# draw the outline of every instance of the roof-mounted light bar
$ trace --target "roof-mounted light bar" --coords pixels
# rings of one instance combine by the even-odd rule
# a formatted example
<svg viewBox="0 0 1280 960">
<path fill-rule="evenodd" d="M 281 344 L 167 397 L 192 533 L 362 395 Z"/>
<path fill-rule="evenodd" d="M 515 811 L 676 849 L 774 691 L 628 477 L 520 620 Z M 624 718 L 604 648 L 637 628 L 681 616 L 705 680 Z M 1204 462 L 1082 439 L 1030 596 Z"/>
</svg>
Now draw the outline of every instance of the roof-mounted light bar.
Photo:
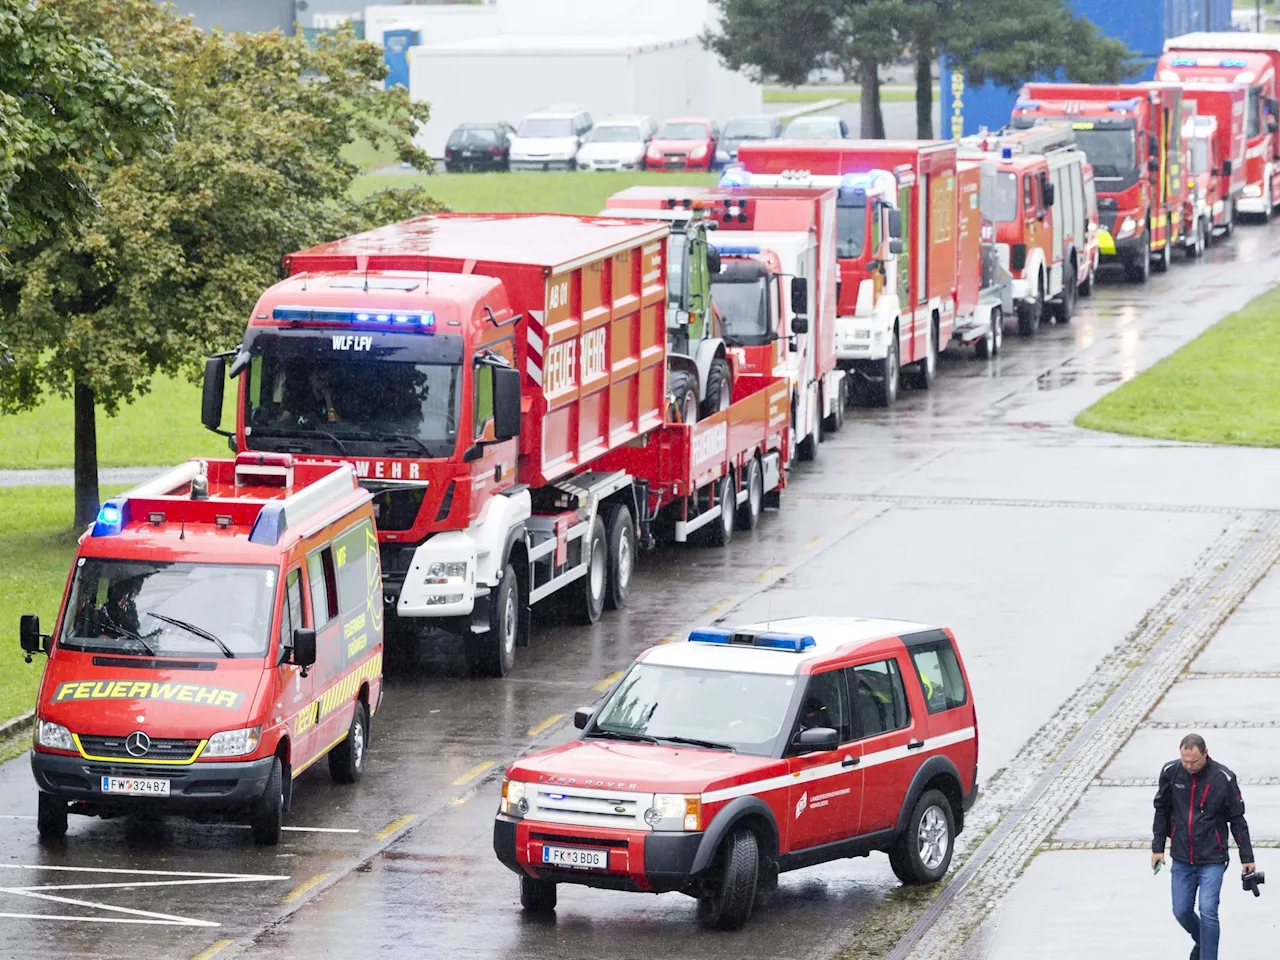
<svg viewBox="0 0 1280 960">
<path fill-rule="evenodd" d="M 277 321 L 293 323 L 315 323 L 415 329 L 429 333 L 435 333 L 436 317 L 433 311 L 379 309 L 375 310 L 357 310 L 320 308 L 301 306 L 280 306 L 273 309 L 272 318 Z"/>
<path fill-rule="evenodd" d="M 735 631 L 722 628 L 703 628 L 690 632 L 688 642 L 711 643 L 738 646 L 748 646 L 758 648 L 800 653 L 817 645 L 812 636 L 799 634 L 768 632 L 756 634 Z"/>
</svg>

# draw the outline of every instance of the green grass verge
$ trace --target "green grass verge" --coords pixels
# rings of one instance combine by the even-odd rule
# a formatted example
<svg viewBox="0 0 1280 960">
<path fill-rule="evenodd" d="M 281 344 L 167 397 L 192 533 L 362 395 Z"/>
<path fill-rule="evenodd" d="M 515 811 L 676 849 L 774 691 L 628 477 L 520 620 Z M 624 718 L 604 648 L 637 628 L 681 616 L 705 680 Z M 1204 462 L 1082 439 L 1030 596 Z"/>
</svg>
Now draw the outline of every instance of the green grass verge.
<svg viewBox="0 0 1280 960">
<path fill-rule="evenodd" d="M 398 159 L 396 151 L 388 142 L 377 148 L 363 137 L 358 137 L 350 143 L 344 146 L 340 151 L 343 158 L 359 167 L 363 171 L 370 171 L 397 163 Z"/>
<path fill-rule="evenodd" d="M 21 614 L 36 613 L 45 632 L 52 631 L 79 531 L 72 531 L 69 521 L 73 515 L 73 495 L 70 487 L 0 487 L 0 513 L 7 519 L 0 527 L 0 555 L 6 559 L 0 567 L 0 635 L 7 640 L 0 648 L 0 723 L 30 710 L 45 660 L 37 655 L 31 664 L 24 663 L 16 641 L 18 620 Z M 103 487 L 103 496 L 119 492 L 120 487 Z"/>
<path fill-rule="evenodd" d="M 613 193 L 637 184 L 690 185 L 714 185 L 717 175 L 701 173 L 623 172 L 583 172 L 563 173 L 517 172 L 442 175 L 402 174 L 371 174 L 359 178 L 353 186 L 353 192 L 358 198 L 376 190 L 408 186 L 414 183 L 424 183 L 434 198 L 448 204 L 457 212 L 554 212 L 587 215 L 598 214 Z"/>
<path fill-rule="evenodd" d="M 1280 287 L 1259 297 L 1141 375 L 1112 392 L 1079 415 L 1075 423 L 1088 429 L 1157 438 L 1250 446 L 1280 447 L 1280 393 L 1276 389 L 1276 371 L 1280 364 Z"/>
<path fill-rule="evenodd" d="M 762 100 L 767 103 L 813 103 L 831 99 L 841 99 L 850 103 L 860 103 L 861 92 L 859 87 L 837 85 L 828 87 L 819 87 L 811 86 L 792 88 L 786 87 L 766 87 Z M 881 91 L 881 103 L 893 103 L 914 102 L 916 98 L 914 89 L 888 88 Z M 936 86 L 934 92 L 935 103 L 939 98 L 939 90 Z"/>
<path fill-rule="evenodd" d="M 183 379 L 157 377 L 153 382 L 151 392 L 131 404 L 123 406 L 113 419 L 98 411 L 97 428 L 100 467 L 166 465 L 193 456 L 225 456 L 228 451 L 226 441 L 204 429 L 200 422 L 200 388 Z M 70 399 L 52 395 L 33 411 L 0 417 L 0 469 L 71 467 L 74 463 L 73 440 L 73 405 Z M 223 424 L 234 424 L 234 390 L 227 389 Z"/>
</svg>

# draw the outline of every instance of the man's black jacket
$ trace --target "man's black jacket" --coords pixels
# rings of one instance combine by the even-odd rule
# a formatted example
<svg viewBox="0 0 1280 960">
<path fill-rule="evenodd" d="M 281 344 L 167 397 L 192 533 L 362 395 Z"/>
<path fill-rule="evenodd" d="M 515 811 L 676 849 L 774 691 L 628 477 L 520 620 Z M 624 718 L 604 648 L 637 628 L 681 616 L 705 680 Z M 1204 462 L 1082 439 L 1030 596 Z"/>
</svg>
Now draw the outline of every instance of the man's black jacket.
<svg viewBox="0 0 1280 960">
<path fill-rule="evenodd" d="M 1229 862 L 1227 835 L 1228 824 L 1235 839 L 1243 863 L 1253 863 L 1253 853 L 1245 816 L 1245 807 L 1235 773 L 1209 757 L 1204 767 L 1195 774 L 1188 773 L 1178 760 L 1167 763 L 1160 772 L 1158 789 L 1154 801 L 1155 808 L 1152 849 L 1154 853 L 1164 853 L 1166 838 L 1171 838 L 1171 858 L 1184 863 L 1199 865 Z"/>
</svg>

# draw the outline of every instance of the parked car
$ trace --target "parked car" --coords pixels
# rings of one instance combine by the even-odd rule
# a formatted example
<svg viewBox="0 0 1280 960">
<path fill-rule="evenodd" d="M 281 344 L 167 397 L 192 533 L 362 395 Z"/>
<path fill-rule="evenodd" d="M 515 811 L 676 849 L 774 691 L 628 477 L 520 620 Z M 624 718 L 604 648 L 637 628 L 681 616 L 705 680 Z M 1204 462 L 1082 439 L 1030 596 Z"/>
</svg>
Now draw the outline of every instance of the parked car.
<svg viewBox="0 0 1280 960">
<path fill-rule="evenodd" d="M 656 122 L 649 116 L 610 117 L 595 125 L 587 135 L 577 155 L 577 166 L 584 170 L 624 170 L 643 169 L 646 150 L 656 131 Z"/>
<path fill-rule="evenodd" d="M 776 139 L 782 136 L 782 125 L 780 117 L 768 115 L 739 116 L 729 120 L 725 126 L 715 152 L 714 165 L 719 168 L 737 160 L 738 147 L 745 141 Z"/>
<path fill-rule="evenodd" d="M 646 156 L 646 167 L 652 169 L 682 170 L 691 169 L 710 170 L 719 136 L 718 124 L 708 118 L 680 118 L 666 121 L 658 130 L 649 146 Z"/>
<path fill-rule="evenodd" d="M 509 170 L 510 142 L 515 129 L 505 121 L 483 123 L 465 123 L 458 126 L 451 134 L 445 148 L 445 168 L 450 173 L 467 171 L 492 170 Z"/>
<path fill-rule="evenodd" d="M 785 139 L 802 139 L 819 140 L 842 139 L 850 137 L 850 131 L 845 121 L 839 117 L 823 116 L 802 116 L 794 119 L 788 124 L 782 135 Z"/>
<path fill-rule="evenodd" d="M 576 169 L 576 157 L 585 137 L 593 127 L 591 115 L 581 107 L 566 105 L 551 107 L 526 115 L 511 140 L 510 153 L 510 170 L 548 170 L 552 169 L 571 170 Z"/>
</svg>

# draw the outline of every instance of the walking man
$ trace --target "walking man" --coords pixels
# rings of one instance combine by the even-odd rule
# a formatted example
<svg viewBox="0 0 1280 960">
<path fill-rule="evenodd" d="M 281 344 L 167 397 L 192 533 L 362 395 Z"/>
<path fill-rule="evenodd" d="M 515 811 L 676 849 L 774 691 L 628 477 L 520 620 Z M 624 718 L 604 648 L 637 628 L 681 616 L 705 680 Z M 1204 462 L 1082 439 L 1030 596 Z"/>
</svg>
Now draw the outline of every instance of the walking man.
<svg viewBox="0 0 1280 960">
<path fill-rule="evenodd" d="M 1174 916 L 1195 941 L 1190 960 L 1217 960 L 1220 929 L 1218 914 L 1220 891 L 1229 858 L 1226 831 L 1228 826 L 1237 843 L 1244 875 L 1254 872 L 1255 866 L 1241 792 L 1234 772 L 1209 757 L 1204 739 L 1195 733 L 1186 735 L 1180 743 L 1181 759 L 1168 762 L 1160 772 L 1155 802 L 1151 864 L 1154 871 L 1164 862 L 1166 838 L 1170 839 L 1172 902 Z M 1195 910 L 1197 891 L 1199 895 L 1199 916 Z"/>
</svg>

